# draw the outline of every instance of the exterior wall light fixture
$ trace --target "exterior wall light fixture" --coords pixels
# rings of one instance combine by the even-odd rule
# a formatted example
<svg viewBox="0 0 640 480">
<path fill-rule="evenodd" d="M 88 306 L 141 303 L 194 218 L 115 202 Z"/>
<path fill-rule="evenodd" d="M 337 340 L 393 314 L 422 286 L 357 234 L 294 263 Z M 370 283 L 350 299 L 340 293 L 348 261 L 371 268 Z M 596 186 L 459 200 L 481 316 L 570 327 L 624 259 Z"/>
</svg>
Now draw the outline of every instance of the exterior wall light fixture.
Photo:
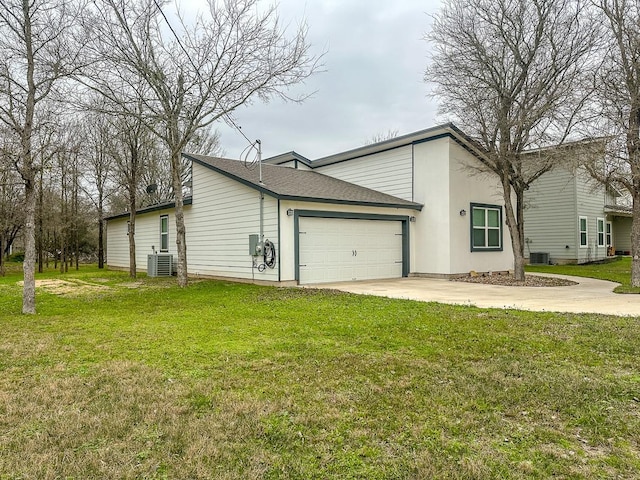
<svg viewBox="0 0 640 480">
<path fill-rule="evenodd" d="M 294 210 L 290 208 L 288 210 L 287 208 L 286 214 L 287 212 L 287 216 L 293 216 L 294 214 Z"/>
<path fill-rule="evenodd" d="M 467 213 L 465 209 L 461 209 L 459 213 L 461 217 L 462 216 L 466 216 L 466 212 Z"/>
</svg>

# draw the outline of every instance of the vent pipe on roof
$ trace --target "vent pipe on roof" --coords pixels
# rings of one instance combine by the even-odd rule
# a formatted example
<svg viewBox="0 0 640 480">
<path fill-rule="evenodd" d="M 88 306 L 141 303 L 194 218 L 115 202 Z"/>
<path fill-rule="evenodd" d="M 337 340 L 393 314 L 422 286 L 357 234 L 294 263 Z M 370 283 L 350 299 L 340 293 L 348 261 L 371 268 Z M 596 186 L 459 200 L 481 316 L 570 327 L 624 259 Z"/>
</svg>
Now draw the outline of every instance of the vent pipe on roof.
<svg viewBox="0 0 640 480">
<path fill-rule="evenodd" d="M 256 142 L 258 155 L 259 176 L 259 184 L 263 186 L 262 172 L 262 168 L 261 147 L 261 140 L 257 138 Z"/>
</svg>

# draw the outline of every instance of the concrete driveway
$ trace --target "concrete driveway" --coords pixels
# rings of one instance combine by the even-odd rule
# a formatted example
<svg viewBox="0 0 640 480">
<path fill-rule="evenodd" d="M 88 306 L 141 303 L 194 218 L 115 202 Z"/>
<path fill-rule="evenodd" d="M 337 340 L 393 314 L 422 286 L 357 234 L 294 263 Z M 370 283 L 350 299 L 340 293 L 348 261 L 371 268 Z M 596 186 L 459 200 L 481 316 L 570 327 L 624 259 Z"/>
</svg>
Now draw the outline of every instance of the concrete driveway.
<svg viewBox="0 0 640 480">
<path fill-rule="evenodd" d="M 615 294 L 611 291 L 618 285 L 617 283 L 587 278 L 561 275 L 544 275 L 570 279 L 578 285 L 555 287 L 523 287 L 501 286 L 449 281 L 444 279 L 424 278 L 416 277 L 386 280 L 347 282 L 326 284 L 308 285 L 314 288 L 329 288 L 354 293 L 450 304 L 471 305 L 484 308 L 510 308 L 523 310 L 583 313 L 594 313 L 627 316 L 640 316 L 640 295 L 630 294 Z"/>
</svg>

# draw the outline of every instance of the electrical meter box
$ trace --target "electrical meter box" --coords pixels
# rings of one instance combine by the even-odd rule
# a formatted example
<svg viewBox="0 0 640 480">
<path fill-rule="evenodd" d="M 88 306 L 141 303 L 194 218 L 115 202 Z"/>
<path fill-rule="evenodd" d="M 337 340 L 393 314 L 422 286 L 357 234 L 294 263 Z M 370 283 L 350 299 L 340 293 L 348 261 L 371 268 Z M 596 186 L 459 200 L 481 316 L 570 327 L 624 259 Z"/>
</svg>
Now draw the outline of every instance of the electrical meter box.
<svg viewBox="0 0 640 480">
<path fill-rule="evenodd" d="M 249 254 L 252 256 L 259 256 L 263 254 L 263 245 L 259 238 L 259 234 L 249 234 Z"/>
</svg>

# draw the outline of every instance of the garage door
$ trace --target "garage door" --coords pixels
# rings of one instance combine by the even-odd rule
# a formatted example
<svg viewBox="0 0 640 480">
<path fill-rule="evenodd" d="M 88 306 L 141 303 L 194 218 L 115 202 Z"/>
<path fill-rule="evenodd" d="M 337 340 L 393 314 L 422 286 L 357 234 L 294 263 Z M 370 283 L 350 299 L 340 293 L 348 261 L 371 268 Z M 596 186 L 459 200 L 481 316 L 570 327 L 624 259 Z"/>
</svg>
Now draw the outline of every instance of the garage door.
<svg viewBox="0 0 640 480">
<path fill-rule="evenodd" d="M 403 264 L 402 249 L 402 222 L 397 221 L 306 217 L 299 217 L 299 283 L 302 284 L 401 277 Z"/>
</svg>

